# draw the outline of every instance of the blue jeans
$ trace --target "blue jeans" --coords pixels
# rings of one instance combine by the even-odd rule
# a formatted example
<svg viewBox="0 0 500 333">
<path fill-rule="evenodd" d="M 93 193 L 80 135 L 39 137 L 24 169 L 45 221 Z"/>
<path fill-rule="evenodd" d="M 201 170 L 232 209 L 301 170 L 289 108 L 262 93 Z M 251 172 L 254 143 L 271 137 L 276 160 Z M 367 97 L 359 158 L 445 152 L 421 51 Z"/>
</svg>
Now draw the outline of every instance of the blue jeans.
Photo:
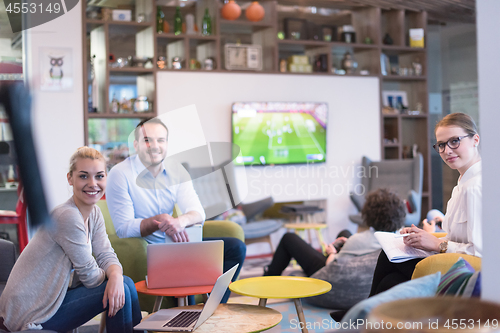
<svg viewBox="0 0 500 333">
<path fill-rule="evenodd" d="M 218 238 L 203 238 L 204 241 L 213 240 L 224 240 L 224 252 L 223 271 L 226 272 L 227 271 L 237 264 L 240 264 L 234 275 L 232 281 L 235 281 L 239 274 L 243 264 L 246 254 L 246 245 L 240 240 L 236 238 L 232 237 L 222 237 Z M 221 302 L 222 303 L 226 303 L 231 293 L 228 288 L 225 294 Z"/>
<path fill-rule="evenodd" d="M 46 322 L 42 324 L 43 328 L 63 332 L 77 328 L 108 308 L 103 308 L 102 302 L 105 290 L 108 280 L 105 280 L 100 286 L 90 289 L 82 285 L 68 290 L 64 299 L 60 307 L 53 317 Z M 128 277 L 124 276 L 125 305 L 119 310 L 114 317 L 106 317 L 106 331 L 109 333 L 115 333 L 133 332 L 133 327 L 141 322 L 141 313 L 136 289 L 132 280 Z"/>
</svg>

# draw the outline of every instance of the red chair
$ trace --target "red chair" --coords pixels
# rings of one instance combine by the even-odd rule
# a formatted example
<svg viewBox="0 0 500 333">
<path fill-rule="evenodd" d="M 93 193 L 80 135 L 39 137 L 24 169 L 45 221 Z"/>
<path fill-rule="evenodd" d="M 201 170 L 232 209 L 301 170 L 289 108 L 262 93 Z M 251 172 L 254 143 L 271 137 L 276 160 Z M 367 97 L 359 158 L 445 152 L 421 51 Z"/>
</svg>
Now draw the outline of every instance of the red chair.
<svg viewBox="0 0 500 333">
<path fill-rule="evenodd" d="M 12 211 L 0 210 L 0 224 L 17 224 L 17 233 L 18 235 L 19 249 L 21 253 L 28 244 L 28 237 L 26 216 L 27 206 L 22 185 L 19 183 L 18 192 L 18 200 L 16 206 L 16 211 Z"/>
</svg>

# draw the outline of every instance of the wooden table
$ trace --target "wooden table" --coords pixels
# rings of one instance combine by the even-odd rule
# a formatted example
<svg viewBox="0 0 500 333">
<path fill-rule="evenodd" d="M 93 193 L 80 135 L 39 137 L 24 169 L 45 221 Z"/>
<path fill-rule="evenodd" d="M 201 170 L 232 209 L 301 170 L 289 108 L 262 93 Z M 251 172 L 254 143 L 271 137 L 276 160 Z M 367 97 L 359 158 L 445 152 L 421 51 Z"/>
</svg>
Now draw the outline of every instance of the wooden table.
<svg viewBox="0 0 500 333">
<path fill-rule="evenodd" d="M 205 295 L 211 292 L 214 286 L 213 285 L 201 286 L 186 287 L 166 288 L 150 289 L 146 287 L 145 279 L 134 284 L 136 285 L 137 292 L 149 295 L 157 296 L 152 312 L 156 312 L 160 309 L 162 300 L 164 296 L 172 296 L 178 298 L 180 306 L 188 305 L 187 300 L 187 296 L 192 295 L 204 294 Z"/>
<path fill-rule="evenodd" d="M 193 332 L 200 333 L 240 333 L 261 332 L 269 329 L 279 324 L 282 319 L 282 314 L 273 309 L 261 306 L 237 304 L 220 304 L 213 315 Z M 183 306 L 175 309 L 201 310 L 203 305 Z M 143 318 L 144 320 L 150 316 Z"/>
<path fill-rule="evenodd" d="M 301 322 L 302 332 L 307 333 L 306 323 L 301 302 L 301 298 L 309 297 L 324 294 L 331 290 L 331 284 L 322 280 L 306 277 L 284 276 L 264 276 L 238 280 L 230 284 L 229 289 L 233 292 L 246 296 L 255 297 L 260 298 L 259 302 L 259 306 L 265 307 L 268 298 L 284 298 L 293 299 L 299 320 Z"/>
</svg>

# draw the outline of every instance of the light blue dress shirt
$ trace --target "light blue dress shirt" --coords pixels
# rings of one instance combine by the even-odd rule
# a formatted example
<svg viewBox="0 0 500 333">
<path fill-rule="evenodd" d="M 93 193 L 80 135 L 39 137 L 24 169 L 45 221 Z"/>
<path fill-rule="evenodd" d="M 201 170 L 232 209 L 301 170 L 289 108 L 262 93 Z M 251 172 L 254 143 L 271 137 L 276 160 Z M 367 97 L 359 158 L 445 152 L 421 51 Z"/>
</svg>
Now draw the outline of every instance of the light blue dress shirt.
<svg viewBox="0 0 500 333">
<path fill-rule="evenodd" d="M 141 237 L 140 226 L 142 220 L 162 213 L 172 214 L 176 202 L 183 213 L 194 211 L 198 212 L 202 217 L 203 222 L 206 218 L 205 213 L 188 173 L 183 166 L 175 161 L 163 162 L 162 169 L 156 178 L 148 171 L 136 154 L 113 167 L 108 176 L 106 194 L 108 208 L 117 233 L 119 238 L 136 237 Z M 148 243 L 165 243 L 165 233 L 159 230 L 144 238 Z"/>
</svg>

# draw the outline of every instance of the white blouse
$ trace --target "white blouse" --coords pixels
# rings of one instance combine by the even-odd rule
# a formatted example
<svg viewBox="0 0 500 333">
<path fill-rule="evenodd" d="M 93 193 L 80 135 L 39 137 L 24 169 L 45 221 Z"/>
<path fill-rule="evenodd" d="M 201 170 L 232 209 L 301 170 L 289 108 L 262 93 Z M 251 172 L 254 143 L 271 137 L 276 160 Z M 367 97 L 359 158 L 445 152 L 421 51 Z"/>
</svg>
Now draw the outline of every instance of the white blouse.
<svg viewBox="0 0 500 333">
<path fill-rule="evenodd" d="M 448 240 L 448 245 L 447 252 L 452 253 L 462 253 L 482 257 L 482 165 L 480 161 L 470 167 L 462 176 L 454 188 L 450 199 L 447 205 L 447 210 L 443 222 L 443 229 L 448 233 L 443 239 Z"/>
</svg>

